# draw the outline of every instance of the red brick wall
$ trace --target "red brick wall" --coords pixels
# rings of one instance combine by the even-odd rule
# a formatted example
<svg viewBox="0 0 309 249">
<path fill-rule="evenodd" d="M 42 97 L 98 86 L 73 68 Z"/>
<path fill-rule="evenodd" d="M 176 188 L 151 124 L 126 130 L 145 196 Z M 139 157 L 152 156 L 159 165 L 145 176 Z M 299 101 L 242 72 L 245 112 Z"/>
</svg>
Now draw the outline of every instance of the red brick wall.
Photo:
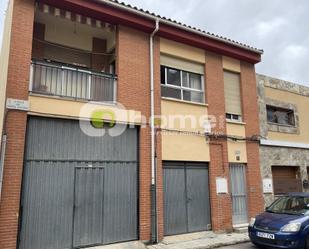
<svg viewBox="0 0 309 249">
<path fill-rule="evenodd" d="M 150 112 L 150 80 L 149 47 L 149 34 L 137 31 L 123 26 L 119 26 L 117 37 L 117 60 L 116 68 L 118 76 L 118 101 L 128 109 L 140 110 L 149 122 Z M 151 208 L 150 198 L 151 176 L 151 137 L 149 125 L 145 128 L 141 128 L 140 133 L 140 170 L 139 174 L 140 178 L 139 184 L 140 198 L 140 240 L 150 240 L 151 232 L 151 218 L 150 214 Z M 157 141 L 157 166 L 158 170 L 157 174 L 158 184 L 158 207 L 159 233 L 161 239 L 163 236 L 163 209 L 162 186 L 161 145 L 161 138 L 158 134 Z M 160 75 L 159 48 L 159 40 L 155 38 L 154 49 L 154 64 L 155 68 L 154 72 L 155 78 L 155 113 L 160 114 L 160 84 L 159 79 Z"/>
<path fill-rule="evenodd" d="M 19 212 L 20 196 L 23 162 L 25 135 L 27 115 L 25 112 L 9 110 L 5 124 L 7 136 L 7 150 L 4 170 L 2 196 L 0 206 L 0 249 L 15 249 L 17 236 Z M 10 53 L 9 59 L 7 97 L 9 98 L 24 99 L 28 99 L 28 90 L 31 55 L 33 27 L 34 4 L 34 0 L 15 0 L 14 3 Z"/>
<path fill-rule="evenodd" d="M 243 117 L 246 124 L 245 128 L 247 137 L 251 137 L 253 135 L 259 135 L 259 123 L 258 106 L 258 102 L 255 71 L 254 65 L 245 62 L 241 62 L 241 88 L 243 108 Z M 260 169 L 259 158 L 259 143 L 247 142 L 247 177 L 248 195 L 249 217 L 253 217 L 262 211 L 264 207 Z"/>
<path fill-rule="evenodd" d="M 214 140 L 210 142 L 210 160 L 209 171 L 210 193 L 211 211 L 212 229 L 216 231 L 225 230 L 231 230 L 232 226 L 231 198 L 229 194 L 221 194 L 217 195 L 216 190 L 216 177 L 225 177 L 229 182 L 229 170 L 227 146 L 227 140 Z M 224 89 L 224 80 L 223 73 L 222 56 L 207 52 L 206 53 L 206 61 L 205 72 L 206 78 L 206 100 L 209 105 L 208 108 L 208 114 L 216 117 L 217 121 L 216 126 L 212 130 L 212 132 L 226 134 L 225 112 Z"/>
</svg>

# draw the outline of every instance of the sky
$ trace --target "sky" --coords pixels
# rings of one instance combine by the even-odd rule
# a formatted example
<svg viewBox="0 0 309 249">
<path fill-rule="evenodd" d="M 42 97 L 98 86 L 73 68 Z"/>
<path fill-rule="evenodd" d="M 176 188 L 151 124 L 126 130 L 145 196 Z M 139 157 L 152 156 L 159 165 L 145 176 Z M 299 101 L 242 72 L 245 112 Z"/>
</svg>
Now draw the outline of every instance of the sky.
<svg viewBox="0 0 309 249">
<path fill-rule="evenodd" d="M 7 7 L 8 0 L 0 0 L 0 50 L 1 52 L 3 33 L 3 29 L 5 17 L 5 14 Z"/>
<path fill-rule="evenodd" d="M 262 57 L 262 62 L 256 66 L 256 72 L 293 82 L 309 86 L 309 0 L 208 0 L 124 0 L 125 2 L 144 9 L 149 10 L 158 14 L 207 31 L 224 36 L 249 45 L 264 50 Z M 0 38 L 2 34 L 4 11 L 7 0 L 0 0 Z"/>
</svg>

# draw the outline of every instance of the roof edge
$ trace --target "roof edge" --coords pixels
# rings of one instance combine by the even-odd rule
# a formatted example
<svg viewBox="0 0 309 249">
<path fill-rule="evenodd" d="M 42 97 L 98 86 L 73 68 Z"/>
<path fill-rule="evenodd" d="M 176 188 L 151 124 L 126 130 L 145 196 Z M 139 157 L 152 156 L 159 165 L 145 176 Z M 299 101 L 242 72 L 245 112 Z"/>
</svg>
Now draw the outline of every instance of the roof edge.
<svg viewBox="0 0 309 249">
<path fill-rule="evenodd" d="M 120 8 L 144 17 L 154 20 L 159 19 L 160 22 L 169 25 L 200 35 L 205 37 L 225 43 L 244 49 L 261 55 L 265 52 L 261 49 L 254 48 L 229 39 L 206 33 L 208 32 L 203 31 L 178 23 L 175 21 L 165 19 L 160 16 L 146 12 L 130 6 L 124 3 L 119 3 L 118 1 L 112 0 L 95 0 L 96 2 L 103 3 L 110 5 L 114 7 Z"/>
<path fill-rule="evenodd" d="M 258 80 L 263 80 L 263 83 L 264 87 L 274 88 L 275 89 L 292 93 L 307 97 L 309 97 L 309 87 L 301 84 L 296 83 L 282 79 L 262 74 L 256 73 L 256 76 Z"/>
</svg>

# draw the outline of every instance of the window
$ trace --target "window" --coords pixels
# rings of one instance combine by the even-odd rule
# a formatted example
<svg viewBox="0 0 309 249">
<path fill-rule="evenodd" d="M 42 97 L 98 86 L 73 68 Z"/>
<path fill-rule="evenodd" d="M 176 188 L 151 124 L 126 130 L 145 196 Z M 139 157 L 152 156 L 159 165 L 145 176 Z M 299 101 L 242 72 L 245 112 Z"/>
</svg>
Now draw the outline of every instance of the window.
<svg viewBox="0 0 309 249">
<path fill-rule="evenodd" d="M 282 108 L 278 107 L 270 106 L 268 106 L 266 107 L 267 111 L 267 120 L 269 123 L 273 123 L 281 125 L 284 125 L 295 126 L 295 122 L 294 111 L 292 110 Z"/>
<path fill-rule="evenodd" d="M 236 121 L 241 122 L 242 121 L 242 117 L 239 115 L 227 113 L 226 115 L 226 119 L 233 121 Z"/>
<path fill-rule="evenodd" d="M 174 98 L 193 102 L 204 103 L 205 101 L 204 94 L 203 79 L 203 75 L 186 71 L 165 66 L 161 66 L 161 95 L 164 97 Z"/>
<path fill-rule="evenodd" d="M 242 120 L 242 109 L 241 104 L 240 83 L 240 77 L 239 73 L 235 73 L 226 71 L 224 71 L 224 87 L 225 97 L 226 115 L 226 119 L 230 119 L 229 120 L 241 122 Z"/>
<path fill-rule="evenodd" d="M 309 211 L 309 205 L 308 207 L 309 202 L 309 198 L 300 196 L 285 196 L 276 200 L 267 210 L 269 212 L 285 214 L 307 215 L 308 215 Z"/>
</svg>

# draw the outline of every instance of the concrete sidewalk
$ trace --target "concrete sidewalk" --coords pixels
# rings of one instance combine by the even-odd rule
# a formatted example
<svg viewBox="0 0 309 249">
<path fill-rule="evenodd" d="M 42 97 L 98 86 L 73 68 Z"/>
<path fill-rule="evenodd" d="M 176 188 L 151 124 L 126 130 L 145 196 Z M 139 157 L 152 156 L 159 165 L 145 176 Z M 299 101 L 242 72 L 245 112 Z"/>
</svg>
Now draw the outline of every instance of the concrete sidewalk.
<svg viewBox="0 0 309 249">
<path fill-rule="evenodd" d="M 249 241 L 248 234 L 246 233 L 231 233 L 217 234 L 208 230 L 207 232 L 202 232 L 171 236 L 165 237 L 161 243 L 154 245 L 150 245 L 146 246 L 140 241 L 136 241 L 114 244 L 102 246 L 87 248 L 90 249 L 202 249 L 215 248 L 223 246 L 231 245 L 239 243 L 243 243 Z"/>
<path fill-rule="evenodd" d="M 223 246 L 236 244 L 245 242 L 249 241 L 248 234 L 246 233 L 231 233 L 217 234 L 213 232 L 207 231 L 209 232 L 203 232 L 171 236 L 165 237 L 163 241 L 157 245 L 153 245 L 146 247 L 149 249 L 202 249 L 215 248 Z"/>
</svg>

